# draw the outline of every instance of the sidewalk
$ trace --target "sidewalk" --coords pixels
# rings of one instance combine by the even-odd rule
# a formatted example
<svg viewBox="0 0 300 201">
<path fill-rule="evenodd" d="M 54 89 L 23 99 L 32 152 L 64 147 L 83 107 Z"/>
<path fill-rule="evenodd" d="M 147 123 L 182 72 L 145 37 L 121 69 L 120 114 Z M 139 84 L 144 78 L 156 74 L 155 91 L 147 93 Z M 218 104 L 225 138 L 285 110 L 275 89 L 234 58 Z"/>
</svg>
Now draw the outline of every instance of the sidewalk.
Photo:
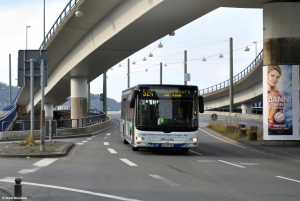
<svg viewBox="0 0 300 201">
<path fill-rule="evenodd" d="M 203 130 L 221 138 L 228 139 L 247 146 L 253 149 L 267 153 L 268 153 L 288 158 L 295 160 L 299 160 L 300 162 L 300 141 L 292 141 L 291 145 L 282 145 L 285 143 L 279 143 L 281 142 L 276 143 L 275 141 L 252 140 L 244 139 L 246 138 L 238 139 L 234 139 L 220 134 L 206 127 Z"/>
</svg>

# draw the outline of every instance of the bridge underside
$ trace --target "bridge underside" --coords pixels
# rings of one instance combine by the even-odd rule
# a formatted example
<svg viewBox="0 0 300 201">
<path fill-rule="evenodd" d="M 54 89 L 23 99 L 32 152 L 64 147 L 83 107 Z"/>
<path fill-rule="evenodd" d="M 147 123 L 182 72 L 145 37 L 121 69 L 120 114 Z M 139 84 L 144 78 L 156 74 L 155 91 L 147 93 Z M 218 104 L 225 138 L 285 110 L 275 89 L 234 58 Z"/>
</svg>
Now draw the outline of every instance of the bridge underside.
<svg viewBox="0 0 300 201">
<path fill-rule="evenodd" d="M 70 79 L 73 77 L 82 76 L 86 77 L 88 83 L 96 78 L 113 66 L 146 46 L 202 16 L 220 7 L 253 8 L 262 8 L 263 4 L 263 0 L 240 1 L 241 0 L 213 0 L 209 1 L 205 0 L 175 0 L 169 1 L 155 0 L 147 1 L 115 0 L 90 0 L 88 1 L 80 0 L 60 25 L 44 48 L 48 50 L 48 54 L 51 61 L 48 65 L 48 85 L 45 89 L 45 103 L 50 103 L 54 105 L 63 103 L 70 95 Z M 25 105 L 28 111 L 30 111 L 29 96 L 29 90 L 23 89 L 20 97 L 22 97 L 16 104 Z M 36 89 L 34 101 L 35 106 L 39 109 L 39 105 L 41 98 L 39 89 Z M 77 9 L 83 10 L 84 16 L 78 19 L 74 14 Z"/>
</svg>

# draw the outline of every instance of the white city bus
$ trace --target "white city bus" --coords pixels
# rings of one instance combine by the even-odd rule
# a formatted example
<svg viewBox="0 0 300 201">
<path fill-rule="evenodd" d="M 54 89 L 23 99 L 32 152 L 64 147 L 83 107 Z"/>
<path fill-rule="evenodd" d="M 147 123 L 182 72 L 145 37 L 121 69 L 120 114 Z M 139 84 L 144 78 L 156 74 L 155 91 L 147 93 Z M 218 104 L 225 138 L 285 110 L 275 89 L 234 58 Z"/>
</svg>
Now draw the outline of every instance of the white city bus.
<svg viewBox="0 0 300 201">
<path fill-rule="evenodd" d="M 120 134 L 125 144 L 131 144 L 133 151 L 137 151 L 141 147 L 165 147 L 178 148 L 185 152 L 187 152 L 189 148 L 198 146 L 198 112 L 203 113 L 204 111 L 202 96 L 198 96 L 198 86 L 182 85 L 149 85 L 141 84 L 123 91 L 122 93 L 120 130 Z"/>
</svg>

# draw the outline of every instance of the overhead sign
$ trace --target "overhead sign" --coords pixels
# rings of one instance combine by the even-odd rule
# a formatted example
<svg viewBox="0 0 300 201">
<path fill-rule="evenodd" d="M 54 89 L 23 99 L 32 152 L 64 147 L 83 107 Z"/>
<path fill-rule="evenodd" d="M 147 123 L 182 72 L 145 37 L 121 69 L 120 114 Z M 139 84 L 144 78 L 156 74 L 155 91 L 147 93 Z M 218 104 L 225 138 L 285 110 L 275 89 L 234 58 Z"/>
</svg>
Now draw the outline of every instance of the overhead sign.
<svg viewBox="0 0 300 201">
<path fill-rule="evenodd" d="M 30 59 L 34 59 L 34 87 L 40 87 L 41 69 L 41 65 L 39 61 L 44 60 L 45 63 L 44 68 L 44 86 L 47 86 L 47 79 L 48 75 L 47 70 L 47 64 L 49 60 L 48 56 L 47 55 L 47 50 L 19 50 L 18 55 L 18 86 L 21 87 L 29 87 L 30 85 Z"/>
</svg>

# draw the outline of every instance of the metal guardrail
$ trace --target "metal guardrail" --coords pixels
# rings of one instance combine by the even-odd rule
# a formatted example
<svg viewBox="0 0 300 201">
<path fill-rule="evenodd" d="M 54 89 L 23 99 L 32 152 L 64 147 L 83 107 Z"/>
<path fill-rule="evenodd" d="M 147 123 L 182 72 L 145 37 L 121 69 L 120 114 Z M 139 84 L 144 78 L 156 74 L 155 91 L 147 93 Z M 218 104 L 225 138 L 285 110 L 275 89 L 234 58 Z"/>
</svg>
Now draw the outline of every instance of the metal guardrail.
<svg viewBox="0 0 300 201">
<path fill-rule="evenodd" d="M 45 36 L 44 40 L 41 45 L 39 49 L 42 50 L 46 44 L 53 35 L 54 33 L 61 23 L 69 13 L 79 0 L 70 0 L 69 2 L 63 10 L 53 25 L 50 29 L 50 30 L 46 36 Z"/>
<path fill-rule="evenodd" d="M 248 74 L 260 61 L 263 57 L 263 50 L 262 50 L 250 65 L 247 67 L 241 72 L 233 77 L 233 83 L 234 83 L 240 80 Z M 200 95 L 208 93 L 219 90 L 221 89 L 229 86 L 230 81 L 229 79 L 225 81 L 207 88 L 199 90 L 199 93 Z"/>
<path fill-rule="evenodd" d="M 224 112 L 230 112 L 230 108 L 215 108 L 205 107 L 205 111 L 209 111 Z M 253 108 L 249 110 L 250 114 L 256 115 L 260 115 L 263 114 L 263 108 Z M 242 109 L 240 108 L 233 108 L 233 113 L 242 113 Z M 245 112 L 248 113 L 247 108 Z"/>
<path fill-rule="evenodd" d="M 101 114 L 99 115 L 91 116 L 82 118 L 70 119 L 62 119 L 56 120 L 59 124 L 58 123 L 57 128 L 79 128 L 88 126 L 105 122 L 105 114 Z M 30 124 L 30 120 L 17 120 L 13 121 L 3 121 L 1 126 L 2 130 L 3 130 L 4 127 L 12 122 L 15 123 L 22 124 L 22 130 L 29 130 Z M 36 123 L 41 122 L 38 120 L 33 121 Z M 28 126 L 25 125 L 28 124 Z M 25 128 L 29 127 L 28 128 L 28 129 Z M 77 126 L 72 126 L 75 125 Z"/>
</svg>

